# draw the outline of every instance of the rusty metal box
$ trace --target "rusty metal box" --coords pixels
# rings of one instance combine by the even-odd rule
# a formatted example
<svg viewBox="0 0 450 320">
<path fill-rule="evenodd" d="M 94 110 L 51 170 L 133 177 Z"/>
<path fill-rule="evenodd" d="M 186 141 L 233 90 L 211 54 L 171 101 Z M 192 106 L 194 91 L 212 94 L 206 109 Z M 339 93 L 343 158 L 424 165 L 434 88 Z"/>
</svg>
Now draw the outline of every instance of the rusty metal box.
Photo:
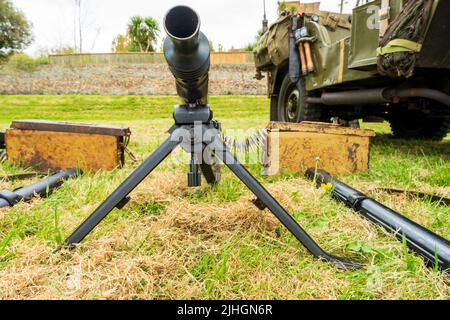
<svg viewBox="0 0 450 320">
<path fill-rule="evenodd" d="M 348 128 L 328 123 L 308 122 L 303 122 L 298 124 L 290 123 L 271 122 L 268 127 L 267 150 L 268 162 L 266 168 L 266 173 L 270 175 L 276 174 L 284 171 L 303 174 L 308 168 L 317 166 L 319 168 L 327 171 L 334 175 L 341 174 L 367 171 L 369 167 L 370 138 L 376 135 L 373 130 L 369 130 Z"/>
<path fill-rule="evenodd" d="M 29 167 L 33 167 L 43 171 L 77 167 L 84 171 L 111 170 L 124 164 L 124 150 L 131 134 L 129 128 L 102 125 L 69 123 L 32 120 L 25 120 L 21 121 L 14 121 L 6 132 L 5 136 L 7 153 L 9 161 L 15 164 Z"/>
</svg>

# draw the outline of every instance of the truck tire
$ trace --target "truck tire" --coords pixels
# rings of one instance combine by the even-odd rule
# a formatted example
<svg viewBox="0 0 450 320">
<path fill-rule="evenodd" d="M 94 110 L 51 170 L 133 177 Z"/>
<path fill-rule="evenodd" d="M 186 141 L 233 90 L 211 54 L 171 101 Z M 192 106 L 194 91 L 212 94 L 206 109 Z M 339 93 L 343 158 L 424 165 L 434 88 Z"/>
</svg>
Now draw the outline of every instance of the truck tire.
<svg viewBox="0 0 450 320">
<path fill-rule="evenodd" d="M 447 135 L 450 129 L 450 119 L 442 118 L 430 118 L 420 111 L 409 111 L 405 112 L 399 112 L 392 115 L 390 121 L 391 129 L 395 138 L 408 139 L 430 139 L 438 141 L 443 140 Z"/>
<path fill-rule="evenodd" d="M 292 82 L 288 74 L 286 74 L 282 83 L 278 99 L 277 107 L 278 117 L 277 121 L 284 122 L 291 122 L 298 123 L 304 121 L 320 121 L 321 117 L 320 106 L 305 103 L 307 95 L 304 78 L 301 78 L 298 83 Z"/>
</svg>

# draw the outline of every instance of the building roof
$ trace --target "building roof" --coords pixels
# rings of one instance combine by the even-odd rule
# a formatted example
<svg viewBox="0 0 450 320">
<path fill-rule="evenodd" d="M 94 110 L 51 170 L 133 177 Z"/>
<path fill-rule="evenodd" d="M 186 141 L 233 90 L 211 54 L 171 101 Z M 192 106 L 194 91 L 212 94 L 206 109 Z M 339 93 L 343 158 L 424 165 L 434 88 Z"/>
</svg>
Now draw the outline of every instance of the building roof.
<svg viewBox="0 0 450 320">
<path fill-rule="evenodd" d="M 320 2 L 308 3 L 300 3 L 302 2 L 298 0 L 296 1 L 286 1 L 286 5 L 288 9 L 292 7 L 296 7 L 298 13 L 310 13 L 318 11 L 320 7 Z"/>
</svg>

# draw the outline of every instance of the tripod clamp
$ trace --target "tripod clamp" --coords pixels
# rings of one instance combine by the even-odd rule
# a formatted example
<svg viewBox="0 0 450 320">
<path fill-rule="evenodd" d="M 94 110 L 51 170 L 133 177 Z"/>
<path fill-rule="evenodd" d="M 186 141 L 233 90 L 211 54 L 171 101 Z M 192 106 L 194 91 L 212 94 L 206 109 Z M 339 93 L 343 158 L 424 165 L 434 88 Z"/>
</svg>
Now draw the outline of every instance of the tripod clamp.
<svg viewBox="0 0 450 320">
<path fill-rule="evenodd" d="M 169 131 L 170 137 L 164 142 L 118 187 L 66 240 L 63 246 L 70 248 L 81 241 L 115 208 L 124 206 L 124 199 L 128 199 L 128 195 L 179 145 L 187 152 L 191 154 L 190 171 L 188 175 L 188 182 L 191 187 L 200 185 L 199 167 L 209 184 L 218 183 L 218 178 L 214 169 L 214 162 L 216 158 L 225 164 L 254 194 L 258 200 L 255 204 L 261 209 L 268 208 L 276 217 L 295 237 L 308 251 L 318 258 L 327 261 L 337 268 L 345 270 L 352 270 L 361 268 L 362 264 L 352 260 L 334 256 L 324 251 L 298 223 L 280 204 L 250 173 L 237 159 L 230 151 L 220 135 L 220 124 L 212 119 L 212 113 L 208 105 L 191 105 L 175 106 L 174 116 L 175 124 Z"/>
</svg>

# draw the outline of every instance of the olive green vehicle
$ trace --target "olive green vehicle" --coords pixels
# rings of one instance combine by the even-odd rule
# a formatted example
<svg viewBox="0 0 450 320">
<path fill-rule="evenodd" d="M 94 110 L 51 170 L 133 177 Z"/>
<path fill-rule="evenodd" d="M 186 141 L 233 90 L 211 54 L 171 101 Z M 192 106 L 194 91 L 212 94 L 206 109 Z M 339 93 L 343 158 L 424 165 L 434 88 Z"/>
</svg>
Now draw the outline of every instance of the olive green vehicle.
<svg viewBox="0 0 450 320">
<path fill-rule="evenodd" d="M 450 130 L 450 0 L 375 0 L 355 7 L 351 15 L 344 15 L 320 11 L 293 15 L 287 12 L 282 13 L 279 19 L 263 34 L 254 52 L 258 79 L 266 78 L 268 85 L 268 94 L 271 100 L 270 121 L 294 122 L 309 121 L 330 121 L 334 118 L 349 124 L 359 119 L 369 122 L 389 121 L 394 135 L 400 138 L 424 138 L 442 140 Z"/>
</svg>

